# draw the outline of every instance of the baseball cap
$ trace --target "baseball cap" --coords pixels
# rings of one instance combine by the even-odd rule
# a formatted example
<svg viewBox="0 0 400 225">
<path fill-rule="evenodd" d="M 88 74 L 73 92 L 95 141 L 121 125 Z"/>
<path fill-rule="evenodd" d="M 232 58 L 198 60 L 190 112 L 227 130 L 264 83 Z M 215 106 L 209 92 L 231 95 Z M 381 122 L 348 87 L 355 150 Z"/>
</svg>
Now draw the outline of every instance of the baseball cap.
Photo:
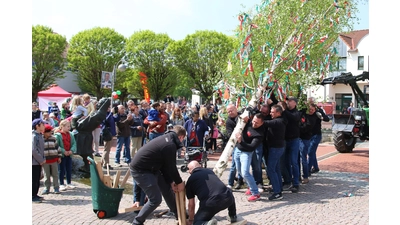
<svg viewBox="0 0 400 225">
<path fill-rule="evenodd" d="M 45 131 L 43 132 L 50 132 L 54 129 L 53 128 L 51 125 L 47 124 L 45 124 Z"/>
<path fill-rule="evenodd" d="M 288 101 L 292 100 L 296 102 L 297 103 L 298 103 L 298 99 L 292 96 L 289 96 L 287 99 Z"/>
<path fill-rule="evenodd" d="M 39 118 L 35 119 L 32 121 L 32 129 L 36 129 L 36 125 L 43 124 L 44 124 L 43 120 Z"/>
</svg>

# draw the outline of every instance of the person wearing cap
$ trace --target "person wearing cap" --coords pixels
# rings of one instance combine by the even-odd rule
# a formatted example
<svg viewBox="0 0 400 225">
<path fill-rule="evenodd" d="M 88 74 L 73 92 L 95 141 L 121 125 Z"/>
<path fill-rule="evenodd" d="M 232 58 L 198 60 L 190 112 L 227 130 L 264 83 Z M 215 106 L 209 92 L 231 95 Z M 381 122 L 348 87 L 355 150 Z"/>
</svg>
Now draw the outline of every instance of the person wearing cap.
<svg viewBox="0 0 400 225">
<path fill-rule="evenodd" d="M 52 132 L 54 128 L 48 124 L 45 124 L 44 135 L 43 133 L 44 139 L 44 154 L 47 162 L 43 164 L 44 178 L 44 183 L 45 187 L 42 191 L 42 194 L 50 194 L 51 177 L 53 181 L 54 193 L 56 194 L 60 194 L 59 186 L 58 165 L 61 161 L 61 149 L 60 149 L 56 139 Z"/>
<path fill-rule="evenodd" d="M 297 193 L 299 189 L 300 170 L 299 167 L 300 143 L 300 129 L 299 125 L 301 114 L 297 108 L 298 99 L 292 96 L 287 98 L 287 109 L 283 111 L 283 116 L 287 118 L 287 122 L 285 134 L 285 145 L 284 160 L 286 169 L 288 173 L 289 179 L 291 181 L 291 185 L 288 189 L 293 193 Z"/>
<path fill-rule="evenodd" d="M 44 121 L 39 118 L 32 120 L 32 202 L 37 203 L 41 203 L 43 199 L 43 197 L 39 196 L 38 195 L 40 184 L 41 173 L 42 169 L 42 165 L 46 162 L 44 154 L 44 139 L 42 133 L 43 133 L 45 128 L 44 125 Z"/>
</svg>

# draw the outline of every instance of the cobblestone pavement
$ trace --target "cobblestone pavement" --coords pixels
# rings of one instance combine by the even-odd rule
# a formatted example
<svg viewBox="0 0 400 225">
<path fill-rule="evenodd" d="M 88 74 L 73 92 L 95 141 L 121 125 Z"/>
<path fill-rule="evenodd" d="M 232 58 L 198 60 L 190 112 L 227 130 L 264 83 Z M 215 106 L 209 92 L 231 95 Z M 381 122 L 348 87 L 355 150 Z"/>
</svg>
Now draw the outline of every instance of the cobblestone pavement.
<svg viewBox="0 0 400 225">
<path fill-rule="evenodd" d="M 321 171 L 311 176 L 308 184 L 301 185 L 299 193 L 284 192 L 282 201 L 268 201 L 268 193 L 261 193 L 261 200 L 254 202 L 248 202 L 243 189 L 234 192 L 237 206 L 237 212 L 239 217 L 247 220 L 249 225 L 262 224 L 305 224 L 309 225 L 318 224 L 358 224 L 362 225 L 369 224 L 369 188 L 368 159 L 365 155 L 369 150 L 368 143 L 361 143 L 356 146 L 354 153 L 344 154 L 337 154 L 332 146 L 321 144 L 317 152 Z M 32 203 L 32 224 L 131 224 L 134 217 L 133 212 L 119 214 L 114 217 L 100 220 L 93 211 L 90 186 L 74 181 L 75 189 L 66 191 L 59 195 L 53 194 L 44 195 L 45 199 L 41 204 Z M 347 165 L 357 161 L 366 164 L 367 170 L 361 171 L 340 171 L 330 170 L 332 164 L 339 164 L 343 162 Z M 162 218 L 149 217 L 144 224 L 177 224 L 176 219 L 164 215 Z M 120 202 L 119 208 L 129 208 L 132 203 L 132 195 L 124 194 Z M 230 224 L 226 219 L 227 209 L 215 215 L 219 224 Z M 213 168 L 218 158 L 218 154 L 210 155 L 209 168 Z M 229 165 L 221 178 L 222 182 L 227 183 Z M 155 212 L 159 212 L 168 209 L 163 201 Z M 124 175 L 128 167 L 125 165 L 118 169 L 125 170 L 120 174 Z M 189 174 L 180 172 L 183 179 L 187 180 Z M 48 216 L 52 212 L 56 212 L 57 216 Z M 337 163 L 337 157 L 344 157 Z M 178 168 L 183 161 L 178 161 Z M 364 155 L 360 156 L 360 150 Z M 114 156 L 112 151 L 110 157 Z"/>
</svg>

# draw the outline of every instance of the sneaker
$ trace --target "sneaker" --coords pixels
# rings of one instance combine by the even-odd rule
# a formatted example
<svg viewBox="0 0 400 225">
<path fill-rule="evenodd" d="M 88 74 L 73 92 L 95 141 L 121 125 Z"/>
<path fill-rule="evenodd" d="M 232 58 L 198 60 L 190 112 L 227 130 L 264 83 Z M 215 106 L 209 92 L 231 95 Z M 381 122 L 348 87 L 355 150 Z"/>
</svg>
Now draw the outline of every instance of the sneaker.
<svg viewBox="0 0 400 225">
<path fill-rule="evenodd" d="M 217 220 L 214 218 L 212 219 L 205 224 L 207 225 L 217 225 Z"/>
<path fill-rule="evenodd" d="M 232 186 L 231 185 L 227 185 L 227 189 L 228 188 L 232 190 Z"/>
<path fill-rule="evenodd" d="M 292 186 L 288 189 L 293 193 L 297 193 L 299 191 L 299 187 L 297 186 Z"/>
<path fill-rule="evenodd" d="M 61 193 L 59 189 L 60 188 L 55 188 L 54 190 L 54 194 L 60 194 Z"/>
<path fill-rule="evenodd" d="M 109 170 L 113 170 L 113 167 L 109 165 L 108 166 Z M 107 169 L 107 165 L 103 165 L 103 168 L 106 169 Z"/>
<path fill-rule="evenodd" d="M 311 169 L 310 173 L 313 174 L 313 173 L 317 173 L 321 170 L 317 169 L 313 169 L 315 168 Z"/>
<path fill-rule="evenodd" d="M 235 187 L 233 188 L 237 190 L 242 188 L 243 183 L 238 181 L 235 186 Z"/>
<path fill-rule="evenodd" d="M 303 184 L 305 184 L 309 183 L 309 179 L 307 178 L 302 178 L 304 179 L 300 182 Z"/>
<path fill-rule="evenodd" d="M 119 163 L 116 163 L 115 162 L 114 167 L 120 167 L 123 166 Z"/>
<path fill-rule="evenodd" d="M 264 188 L 263 188 L 262 184 L 258 184 L 257 187 L 258 185 L 258 190 L 261 194 L 262 193 L 264 192 Z"/>
<path fill-rule="evenodd" d="M 247 189 L 246 193 L 245 191 L 245 195 L 251 195 L 251 193 L 250 189 Z"/>
<path fill-rule="evenodd" d="M 41 199 L 36 196 L 37 197 L 33 197 L 32 200 L 33 203 L 40 203 L 43 201 Z"/>
<path fill-rule="evenodd" d="M 260 194 L 255 194 L 257 195 L 251 195 L 248 199 L 249 202 L 255 201 L 259 199 L 260 199 Z"/>
<path fill-rule="evenodd" d="M 274 200 L 278 200 L 283 199 L 283 197 L 281 193 L 276 193 L 278 194 L 273 194 L 269 197 L 267 198 L 272 201 Z"/>
<path fill-rule="evenodd" d="M 39 196 L 35 196 L 41 200 L 44 200 L 44 197 Z"/>
<path fill-rule="evenodd" d="M 231 223 L 237 222 L 237 215 L 233 215 L 235 216 L 227 216 L 227 220 Z"/>
<path fill-rule="evenodd" d="M 293 187 L 289 184 L 286 184 L 282 186 L 282 190 L 287 191 L 291 189 L 289 188 Z"/>
<path fill-rule="evenodd" d="M 95 156 L 97 157 L 101 157 L 101 154 L 100 153 L 96 153 Z"/>
<path fill-rule="evenodd" d="M 75 189 L 76 187 L 75 186 L 71 184 L 67 184 L 66 188 L 69 189 Z"/>
<path fill-rule="evenodd" d="M 49 194 L 50 193 L 48 189 L 43 189 L 42 194 L 43 195 Z"/>
<path fill-rule="evenodd" d="M 66 189 L 67 189 L 65 185 L 60 185 L 60 188 L 59 186 L 60 191 L 66 191 Z"/>
</svg>

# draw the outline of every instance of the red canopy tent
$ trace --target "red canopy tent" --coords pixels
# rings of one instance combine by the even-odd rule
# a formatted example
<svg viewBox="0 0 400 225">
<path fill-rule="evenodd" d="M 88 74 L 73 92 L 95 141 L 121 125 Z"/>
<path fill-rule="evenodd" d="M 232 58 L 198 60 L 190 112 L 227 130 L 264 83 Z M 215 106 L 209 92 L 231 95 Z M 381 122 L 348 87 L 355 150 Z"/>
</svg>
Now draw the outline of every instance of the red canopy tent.
<svg viewBox="0 0 400 225">
<path fill-rule="evenodd" d="M 60 87 L 55 85 L 53 86 L 47 90 L 42 91 L 38 93 L 38 98 L 39 106 L 40 110 L 47 111 L 49 106 L 50 105 L 54 102 L 56 102 L 60 109 L 62 103 L 72 96 L 72 94 L 66 91 Z"/>
</svg>

